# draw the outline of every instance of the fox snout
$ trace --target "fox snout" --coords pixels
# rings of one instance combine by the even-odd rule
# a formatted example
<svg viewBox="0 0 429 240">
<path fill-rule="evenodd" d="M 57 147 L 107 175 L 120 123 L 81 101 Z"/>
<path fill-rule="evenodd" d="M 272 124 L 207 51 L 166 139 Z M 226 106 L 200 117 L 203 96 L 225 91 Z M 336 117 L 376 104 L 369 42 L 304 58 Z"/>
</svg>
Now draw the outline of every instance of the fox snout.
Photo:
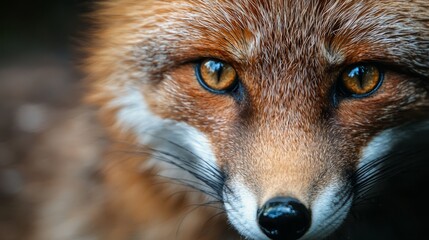
<svg viewBox="0 0 429 240">
<path fill-rule="evenodd" d="M 252 239 L 284 239 L 288 240 L 305 239 L 321 239 L 334 232 L 346 217 L 352 202 L 353 195 L 349 193 L 345 195 L 343 191 L 347 191 L 335 184 L 330 185 L 319 194 L 312 202 L 301 200 L 302 198 L 293 197 L 289 194 L 278 194 L 266 200 L 260 201 L 257 196 L 247 187 L 238 183 L 233 186 L 234 193 L 224 192 L 224 204 L 230 221 L 242 235 Z"/>
<path fill-rule="evenodd" d="M 328 141 L 326 137 L 314 137 L 317 133 L 303 133 L 299 134 L 301 141 L 295 141 L 292 136 L 278 140 L 274 143 L 266 137 L 249 137 L 254 140 L 252 146 L 241 146 L 246 149 L 251 148 L 254 151 L 242 154 L 246 150 L 240 150 L 238 145 L 234 147 L 240 155 L 226 157 L 235 160 L 226 162 L 223 167 L 227 177 L 223 193 L 223 198 L 229 220 L 243 235 L 253 239 L 313 239 L 326 236 L 336 229 L 347 215 L 353 199 L 353 192 L 352 188 L 354 163 L 351 159 L 353 155 L 347 156 L 346 152 L 351 152 L 353 150 L 343 147 L 347 151 L 343 153 L 335 145 L 335 141 Z M 328 142 L 323 143 L 324 139 Z M 276 137 L 271 139 L 280 139 Z"/>
</svg>

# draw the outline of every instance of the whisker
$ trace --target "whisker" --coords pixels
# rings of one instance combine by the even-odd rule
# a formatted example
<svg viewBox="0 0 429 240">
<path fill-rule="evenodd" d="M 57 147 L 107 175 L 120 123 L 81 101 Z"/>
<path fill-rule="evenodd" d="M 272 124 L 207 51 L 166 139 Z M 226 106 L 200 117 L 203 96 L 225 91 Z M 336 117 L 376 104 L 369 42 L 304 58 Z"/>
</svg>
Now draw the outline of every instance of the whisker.
<svg viewBox="0 0 429 240">
<path fill-rule="evenodd" d="M 152 157 L 158 160 L 168 163 L 185 171 L 193 175 L 197 179 L 199 180 L 212 190 L 216 191 L 211 195 L 216 194 L 219 196 L 216 198 L 221 198 L 220 192 L 222 191 L 224 179 L 214 178 L 217 181 L 213 181 L 213 179 L 205 176 L 205 175 L 213 173 L 197 165 L 192 165 L 182 158 L 169 153 L 164 151 L 160 151 L 156 149 L 150 148 L 149 151 L 140 150 L 138 151 L 123 151 L 121 152 L 132 154 L 152 154 Z M 187 179 L 185 180 L 194 184 L 201 185 L 201 182 L 192 181 Z M 154 151 L 162 155 L 167 157 L 162 157 L 158 155 L 153 155 Z M 171 179 L 174 180 L 184 180 L 182 179 Z M 171 158 L 178 160 L 176 161 L 169 158 Z M 205 190 L 199 188 L 197 190 Z M 186 185 L 189 187 L 189 184 Z"/>
<path fill-rule="evenodd" d="M 199 234 L 201 237 L 205 235 L 206 233 L 206 228 L 205 228 L 210 222 L 211 221 L 217 217 L 221 216 L 226 214 L 225 211 L 221 211 L 208 218 L 201 227 L 200 233 Z M 209 229 L 211 229 L 210 227 Z"/>
<path fill-rule="evenodd" d="M 146 151 L 140 153 L 147 154 L 153 156 L 157 152 L 164 155 L 175 159 L 182 164 L 188 168 L 184 168 L 174 163 L 174 161 L 165 161 L 168 159 L 160 159 L 182 169 L 199 178 L 199 180 L 204 182 L 211 188 L 216 191 L 220 196 L 224 189 L 229 188 L 224 183 L 226 178 L 225 174 L 213 165 L 212 163 L 205 160 L 198 155 L 183 146 L 172 141 L 159 136 L 154 135 L 149 133 L 150 136 L 161 140 L 167 142 L 176 147 L 180 150 L 182 150 L 189 154 L 193 157 L 199 160 L 198 164 L 194 164 L 187 159 L 183 159 L 183 158 L 179 156 L 175 156 L 171 153 L 163 151 L 159 149 L 149 148 L 152 152 Z M 136 149 L 141 149 L 141 146 L 132 143 L 126 142 L 122 142 L 122 144 L 129 145 Z M 210 178 L 205 176 L 211 176 Z M 213 179 L 217 181 L 213 182 Z"/>
<path fill-rule="evenodd" d="M 178 238 L 180 230 L 182 227 L 186 218 L 192 213 L 201 207 L 208 207 L 216 209 L 219 209 L 214 206 L 212 206 L 210 205 L 217 203 L 214 201 L 210 201 L 208 202 L 197 204 L 191 204 L 186 206 L 188 207 L 192 207 L 191 209 L 187 211 L 183 217 L 181 219 L 176 230 L 176 238 Z"/>
<path fill-rule="evenodd" d="M 378 185 L 399 174 L 410 170 L 419 164 L 419 161 L 415 160 L 405 161 L 406 162 L 397 160 L 403 158 L 408 157 L 408 159 L 414 159 L 414 157 L 419 155 L 422 151 L 421 149 L 413 149 L 413 150 L 397 152 L 394 154 L 390 153 L 380 157 L 366 164 L 356 171 L 354 176 L 356 180 L 354 187 L 356 194 L 356 199 L 354 204 L 358 204 L 366 199 L 371 198 L 380 194 L 380 192 L 376 193 L 370 194 Z"/>
</svg>

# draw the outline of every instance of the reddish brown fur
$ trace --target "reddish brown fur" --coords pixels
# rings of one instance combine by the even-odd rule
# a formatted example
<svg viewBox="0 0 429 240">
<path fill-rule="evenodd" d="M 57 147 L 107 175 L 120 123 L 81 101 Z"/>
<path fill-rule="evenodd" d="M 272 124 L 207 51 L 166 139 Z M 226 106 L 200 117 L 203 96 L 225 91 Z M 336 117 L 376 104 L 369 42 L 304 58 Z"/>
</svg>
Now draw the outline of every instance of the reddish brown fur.
<svg viewBox="0 0 429 240">
<path fill-rule="evenodd" d="M 380 131 L 410 120 L 407 116 L 428 107 L 427 90 L 420 87 L 420 80 L 429 78 L 429 44 L 428 40 L 429 18 L 427 1 L 290 1 L 254 1 L 250 0 L 228 1 L 154 1 L 117 0 L 103 2 L 94 16 L 99 26 L 94 32 L 85 67 L 92 87 L 88 98 L 100 108 L 101 116 L 113 140 L 128 143 L 118 148 L 125 152 L 137 150 L 134 132 L 124 132 L 116 122 L 116 110 L 108 104 L 117 92 L 108 87 L 120 88 L 131 82 L 140 88 L 151 110 L 160 117 L 185 122 L 206 134 L 212 143 L 219 164 L 231 176 L 241 176 L 256 193 L 260 205 L 271 197 L 281 194 L 296 197 L 308 206 L 332 176 L 345 169 L 354 170 L 364 146 Z M 230 234 L 224 219 L 207 222 L 215 212 L 209 209 L 200 209 L 189 216 L 190 220 L 180 225 L 180 221 L 186 214 L 191 197 L 185 194 L 172 197 L 171 187 L 160 184 L 154 176 L 156 169 L 141 173 L 138 168 L 145 159 L 145 155 L 109 154 L 102 172 L 107 198 L 104 209 L 108 215 L 100 224 L 102 235 L 109 239 L 126 239 L 136 236 L 146 239 L 173 239 L 179 225 L 179 236 L 185 239 L 202 239 L 200 230 L 208 227 L 211 232 L 204 235 L 204 239 L 221 239 L 223 234 Z M 400 66 L 403 71 L 387 68 L 384 84 L 375 95 L 362 99 L 343 99 L 335 108 L 330 101 L 330 94 L 339 74 L 345 67 L 360 62 L 381 62 L 387 66 Z M 216 58 L 230 63 L 237 71 L 245 90 L 244 100 L 238 101 L 228 96 L 210 94 L 199 85 L 195 78 L 192 62 L 203 58 Z"/>
</svg>

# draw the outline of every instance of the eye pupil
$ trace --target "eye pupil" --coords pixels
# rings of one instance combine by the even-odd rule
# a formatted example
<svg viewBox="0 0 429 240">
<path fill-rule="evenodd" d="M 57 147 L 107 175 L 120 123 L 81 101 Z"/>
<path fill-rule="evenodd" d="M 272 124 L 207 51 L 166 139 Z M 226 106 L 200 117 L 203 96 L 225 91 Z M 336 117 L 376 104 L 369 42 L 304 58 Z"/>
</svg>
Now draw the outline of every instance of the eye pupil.
<svg viewBox="0 0 429 240">
<path fill-rule="evenodd" d="M 207 90 L 211 92 L 221 94 L 229 92 L 233 90 L 237 85 L 237 74 L 234 68 L 230 65 L 218 60 L 210 59 L 204 61 L 197 65 L 195 72 L 198 80 L 201 85 Z"/>
<path fill-rule="evenodd" d="M 221 79 L 221 78 L 223 67 L 223 63 L 219 62 L 212 61 L 208 61 L 204 64 L 210 74 L 214 74 L 212 75 L 217 77 L 215 79 L 218 83 Z"/>
</svg>

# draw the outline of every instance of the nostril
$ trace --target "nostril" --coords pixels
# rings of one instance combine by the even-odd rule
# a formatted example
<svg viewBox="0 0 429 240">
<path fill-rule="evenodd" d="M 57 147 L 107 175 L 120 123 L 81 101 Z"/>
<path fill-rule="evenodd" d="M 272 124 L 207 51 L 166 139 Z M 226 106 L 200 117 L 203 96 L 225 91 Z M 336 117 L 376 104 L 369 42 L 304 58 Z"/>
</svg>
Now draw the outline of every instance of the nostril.
<svg viewBox="0 0 429 240">
<path fill-rule="evenodd" d="M 294 198 L 277 197 L 270 200 L 262 206 L 262 208 L 258 210 L 258 222 L 261 229 L 269 238 L 276 240 L 295 240 L 304 235 L 309 228 L 311 223 L 311 215 L 308 209 L 304 205 Z"/>
</svg>

